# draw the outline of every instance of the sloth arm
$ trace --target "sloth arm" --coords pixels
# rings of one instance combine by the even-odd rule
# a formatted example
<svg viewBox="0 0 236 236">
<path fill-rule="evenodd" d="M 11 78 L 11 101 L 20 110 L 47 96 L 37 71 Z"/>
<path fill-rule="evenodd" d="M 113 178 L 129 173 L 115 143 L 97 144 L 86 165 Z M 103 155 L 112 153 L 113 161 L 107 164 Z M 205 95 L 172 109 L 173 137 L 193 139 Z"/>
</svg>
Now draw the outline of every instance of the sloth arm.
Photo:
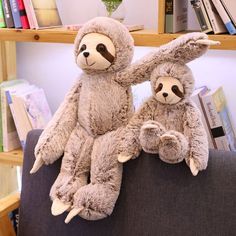
<svg viewBox="0 0 236 236">
<path fill-rule="evenodd" d="M 82 83 L 81 81 L 78 81 L 67 94 L 64 100 L 42 133 L 35 148 L 35 155 L 36 159 L 41 158 L 45 164 L 51 164 L 61 157 L 64 151 L 67 142 L 72 131 L 75 127 L 78 120 L 77 115 L 78 117 L 78 102 L 80 90 Z"/>
<path fill-rule="evenodd" d="M 139 138 L 140 132 L 141 127 L 145 121 L 152 120 L 153 120 L 153 114 L 155 109 L 154 104 L 150 98 L 148 101 L 143 104 L 133 116 L 126 127 L 125 128 L 122 134 L 121 146 L 121 150 L 120 154 L 124 156 L 132 156 L 132 158 L 136 158 L 139 155 L 142 148 L 140 144 Z"/>
<path fill-rule="evenodd" d="M 208 36 L 204 33 L 189 33 L 184 35 L 183 35 L 172 41 L 167 44 L 160 46 L 159 48 L 148 54 L 142 58 L 117 74 L 116 81 L 123 86 L 128 86 L 140 83 L 145 81 L 150 80 L 151 73 L 155 67 L 161 63 L 168 61 L 175 62 L 183 63 L 185 64 L 199 57 L 204 54 L 208 50 L 208 46 L 196 43 L 197 40 L 208 39 Z"/>
<path fill-rule="evenodd" d="M 190 165 L 190 159 L 192 158 L 198 170 L 201 170 L 206 169 L 207 165 L 209 152 L 207 134 L 203 125 L 201 118 L 201 114 L 199 110 L 192 104 L 188 104 L 186 108 L 185 114 L 184 117 L 185 117 L 184 122 L 184 134 L 187 138 L 188 136 L 189 144 L 189 155 L 187 159 L 186 160 L 187 164 Z"/>
</svg>

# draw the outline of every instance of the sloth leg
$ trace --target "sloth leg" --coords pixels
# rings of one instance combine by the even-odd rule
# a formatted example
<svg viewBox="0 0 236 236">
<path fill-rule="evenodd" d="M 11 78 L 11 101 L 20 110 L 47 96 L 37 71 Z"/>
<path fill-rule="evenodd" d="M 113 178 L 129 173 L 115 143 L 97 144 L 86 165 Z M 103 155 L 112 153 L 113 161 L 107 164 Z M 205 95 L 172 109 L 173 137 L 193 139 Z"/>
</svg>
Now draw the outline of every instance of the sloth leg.
<svg viewBox="0 0 236 236">
<path fill-rule="evenodd" d="M 115 131 L 110 132 L 95 139 L 91 160 L 91 183 L 81 188 L 76 192 L 74 196 L 73 207 L 71 211 L 68 215 L 65 221 L 67 223 L 75 216 L 78 214 L 83 218 L 89 220 L 96 220 L 104 218 L 111 214 L 112 212 L 119 194 L 122 176 L 122 164 L 119 163 L 117 159 L 118 151 L 117 144 L 121 134 L 120 129 Z"/>
<path fill-rule="evenodd" d="M 87 184 L 90 170 L 92 146 L 93 146 L 94 139 L 81 127 L 78 125 L 73 131 L 66 146 L 64 156 L 62 162 L 60 174 L 58 176 L 50 191 L 50 196 L 53 201 L 51 210 L 53 215 L 60 215 L 71 207 L 74 193 L 81 187 Z"/>
<path fill-rule="evenodd" d="M 168 163 L 173 163 L 171 164 L 177 163 L 183 161 L 186 157 L 189 150 L 188 145 L 188 141 L 185 136 L 181 133 L 173 130 L 169 130 L 171 131 L 168 131 L 160 137 L 159 151 L 159 155 L 160 159 Z"/>
</svg>

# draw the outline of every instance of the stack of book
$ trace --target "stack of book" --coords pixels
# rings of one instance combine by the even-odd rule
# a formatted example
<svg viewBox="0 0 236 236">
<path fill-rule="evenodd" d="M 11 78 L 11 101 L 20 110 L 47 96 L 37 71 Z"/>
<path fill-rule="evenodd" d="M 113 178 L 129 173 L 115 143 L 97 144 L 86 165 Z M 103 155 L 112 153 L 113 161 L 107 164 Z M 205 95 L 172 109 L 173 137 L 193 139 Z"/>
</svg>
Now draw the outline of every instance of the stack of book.
<svg viewBox="0 0 236 236">
<path fill-rule="evenodd" d="M 216 34 L 227 33 L 227 32 L 232 35 L 236 33 L 236 1 L 234 0 L 191 0 L 191 3 L 194 9 L 199 23 L 202 31 L 206 33 L 212 33 Z"/>
<path fill-rule="evenodd" d="M 51 119 L 52 115 L 43 90 L 33 85 L 31 85 L 25 80 L 18 79 L 18 80 L 7 81 L 0 84 L 1 101 L 0 104 L 0 151 L 6 152 L 14 150 L 20 147 L 24 148 L 25 143 L 27 134 L 30 130 L 35 129 L 43 129 Z"/>
<path fill-rule="evenodd" d="M 235 134 L 230 118 L 224 93 L 222 86 L 212 91 L 209 90 L 206 86 L 200 88 L 195 90 L 192 96 L 192 99 L 202 113 L 202 121 L 204 125 L 207 132 L 208 137 L 209 147 L 213 149 L 232 151 L 236 151 L 236 138 Z"/>
<path fill-rule="evenodd" d="M 38 29 L 52 27 L 57 27 L 62 25 L 61 21 L 56 4 L 55 0 L 24 0 L 0 0 L 0 28 L 13 28 L 34 29 Z"/>
</svg>

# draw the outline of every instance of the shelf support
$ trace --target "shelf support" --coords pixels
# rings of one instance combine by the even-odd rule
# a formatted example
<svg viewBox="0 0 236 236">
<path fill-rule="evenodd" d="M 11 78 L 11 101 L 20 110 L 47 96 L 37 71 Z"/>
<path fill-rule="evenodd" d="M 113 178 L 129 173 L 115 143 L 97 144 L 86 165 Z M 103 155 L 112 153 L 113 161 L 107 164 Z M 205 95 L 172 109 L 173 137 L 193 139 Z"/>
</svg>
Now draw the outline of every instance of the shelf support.
<svg viewBox="0 0 236 236">
<path fill-rule="evenodd" d="M 16 43 L 12 41 L 0 41 L 0 82 L 13 79 L 16 79 Z"/>
</svg>

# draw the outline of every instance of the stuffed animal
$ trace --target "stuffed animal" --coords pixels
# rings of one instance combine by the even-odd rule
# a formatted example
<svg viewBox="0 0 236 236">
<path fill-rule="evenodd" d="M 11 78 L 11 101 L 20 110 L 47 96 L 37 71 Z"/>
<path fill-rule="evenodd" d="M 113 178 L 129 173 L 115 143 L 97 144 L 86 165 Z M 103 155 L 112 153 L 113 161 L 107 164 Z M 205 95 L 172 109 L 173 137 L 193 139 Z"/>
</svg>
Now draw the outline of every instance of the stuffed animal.
<svg viewBox="0 0 236 236">
<path fill-rule="evenodd" d="M 163 61 L 170 60 L 187 62 L 200 56 L 207 50 L 208 46 L 204 45 L 208 37 L 202 33 L 193 33 L 185 35 L 155 50 L 138 62 L 131 64 L 134 49 L 133 40 L 125 26 L 118 22 L 109 18 L 99 17 L 89 21 L 80 30 L 75 40 L 75 59 L 77 64 L 83 71 L 79 79 L 68 94 L 50 122 L 41 135 L 35 150 L 36 161 L 30 173 L 34 173 L 44 164 L 52 164 L 64 154 L 60 172 L 50 192 L 50 196 L 53 202 L 51 209 L 53 215 L 59 215 L 66 211 L 71 210 L 64 222 L 68 223 L 77 214 L 86 219 L 93 220 L 101 219 L 111 214 L 119 193 L 122 175 L 122 166 L 117 160 L 118 151 L 117 144 L 121 134 L 122 127 L 126 126 L 133 114 L 133 107 L 131 89 L 131 84 L 136 84 L 149 79 L 154 67 Z"/>
<path fill-rule="evenodd" d="M 151 85 L 153 95 L 145 102 L 137 113 L 133 117 L 127 127 L 125 143 L 124 152 L 118 158 L 120 162 L 124 162 L 133 157 L 137 156 L 141 149 L 149 153 L 158 153 L 161 160 L 170 163 L 177 163 L 185 160 L 190 168 L 193 175 L 197 175 L 200 170 L 206 169 L 208 160 L 208 146 L 207 135 L 201 120 L 201 113 L 192 101 L 190 97 L 193 91 L 194 85 L 194 79 L 191 71 L 185 64 L 167 62 L 157 66 L 151 75 Z"/>
</svg>

